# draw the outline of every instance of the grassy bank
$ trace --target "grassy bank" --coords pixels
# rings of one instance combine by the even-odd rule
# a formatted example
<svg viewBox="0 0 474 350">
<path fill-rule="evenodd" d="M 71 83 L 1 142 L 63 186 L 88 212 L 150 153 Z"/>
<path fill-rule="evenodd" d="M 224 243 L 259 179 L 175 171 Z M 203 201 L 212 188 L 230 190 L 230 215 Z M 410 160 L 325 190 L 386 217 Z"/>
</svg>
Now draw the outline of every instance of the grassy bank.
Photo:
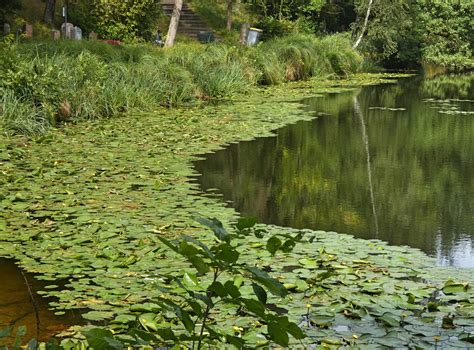
<svg viewBox="0 0 474 350">
<path fill-rule="evenodd" d="M 165 50 L 149 46 L 114 46 L 97 42 L 52 42 L 24 44 L 17 46 L 4 44 L 0 46 L 0 123 L 5 132 L 29 134 L 38 134 L 63 121 L 89 120 L 115 116 L 124 113 L 153 111 L 159 107 L 174 107 L 182 105 L 229 98 L 248 91 L 255 86 L 276 84 L 287 81 L 304 80 L 313 77 L 321 78 L 347 76 L 358 71 L 362 59 L 350 48 L 350 42 L 342 36 L 332 36 L 321 38 L 298 35 L 267 42 L 255 48 L 215 45 L 184 44 Z"/>
<path fill-rule="evenodd" d="M 297 82 L 269 88 L 229 103 L 188 108 L 158 109 L 152 113 L 139 113 L 52 130 L 48 135 L 30 138 L 18 136 L 0 139 L 0 159 L 2 167 L 0 182 L 0 255 L 16 258 L 26 270 L 37 273 L 52 284 L 43 293 L 58 298 L 52 305 L 60 313 L 73 309 L 83 309 L 85 319 L 113 330 L 116 336 L 124 341 L 130 329 L 144 327 L 140 320 L 151 319 L 161 327 L 171 327 L 178 335 L 187 333 L 177 318 L 149 303 L 162 298 L 164 287 L 171 293 L 184 291 L 168 276 L 196 279 L 195 291 L 209 283 L 210 274 L 199 274 L 161 242 L 159 237 L 175 237 L 185 234 L 207 242 L 212 241 L 212 234 L 194 221 L 195 217 L 218 217 L 231 232 L 231 224 L 239 215 L 215 197 L 202 195 L 193 180 L 193 160 L 228 143 L 271 134 L 271 130 L 302 119 L 311 119 L 315 115 L 305 113 L 298 102 L 302 97 L 340 91 L 371 83 L 382 82 L 381 77 L 364 75 L 350 80 Z M 304 343 L 332 347 L 388 347 L 468 345 L 472 324 L 472 291 L 467 284 L 446 281 L 451 275 L 460 280 L 470 277 L 456 269 L 433 269 L 433 261 L 415 249 L 391 246 L 376 240 L 368 241 L 334 233 L 304 230 L 305 235 L 314 237 L 311 243 L 296 246 L 292 252 L 272 255 L 262 247 L 262 240 L 252 234 L 240 241 L 238 247 L 244 261 L 264 269 L 287 285 L 290 295 L 282 299 L 269 296 L 269 304 L 283 305 L 290 320 L 298 324 L 309 335 Z M 220 308 L 210 316 L 211 324 L 245 340 L 250 347 L 267 344 L 267 325 L 255 321 L 248 309 Z M 298 235 L 300 230 L 262 225 L 264 232 L 291 235 Z M 453 329 L 442 327 L 444 318 L 453 314 L 457 326 Z M 73 338 L 66 341 L 64 346 L 82 342 L 80 333 L 69 333 Z M 252 286 L 245 282 L 240 289 L 244 296 L 252 297 Z M 57 286 L 57 279 L 67 279 L 66 289 Z"/>
</svg>

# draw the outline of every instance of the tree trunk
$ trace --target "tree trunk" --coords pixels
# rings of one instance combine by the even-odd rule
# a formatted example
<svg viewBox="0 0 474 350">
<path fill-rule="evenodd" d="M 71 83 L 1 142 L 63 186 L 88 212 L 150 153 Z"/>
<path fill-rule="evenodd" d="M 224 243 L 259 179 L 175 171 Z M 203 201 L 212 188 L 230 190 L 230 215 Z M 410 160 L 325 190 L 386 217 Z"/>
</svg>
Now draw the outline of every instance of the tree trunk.
<svg viewBox="0 0 474 350">
<path fill-rule="evenodd" d="M 353 49 L 356 49 L 359 45 L 363 37 L 367 27 L 368 21 L 370 14 L 371 9 L 373 2 L 373 0 L 369 0 L 368 6 L 364 22 L 362 30 L 359 36 L 353 46 Z"/>
<path fill-rule="evenodd" d="M 175 39 L 178 27 L 179 21 L 180 16 L 183 3 L 183 0 L 175 0 L 174 8 L 170 22 L 169 28 L 165 44 L 165 47 L 169 47 L 173 46 Z"/>
<path fill-rule="evenodd" d="M 229 33 L 232 29 L 232 16 L 233 0 L 227 0 L 227 31 L 229 31 Z"/>
<path fill-rule="evenodd" d="M 46 0 L 44 15 L 43 19 L 45 24 L 47 24 L 53 26 L 54 24 L 54 16 L 55 12 L 56 0 Z"/>
</svg>

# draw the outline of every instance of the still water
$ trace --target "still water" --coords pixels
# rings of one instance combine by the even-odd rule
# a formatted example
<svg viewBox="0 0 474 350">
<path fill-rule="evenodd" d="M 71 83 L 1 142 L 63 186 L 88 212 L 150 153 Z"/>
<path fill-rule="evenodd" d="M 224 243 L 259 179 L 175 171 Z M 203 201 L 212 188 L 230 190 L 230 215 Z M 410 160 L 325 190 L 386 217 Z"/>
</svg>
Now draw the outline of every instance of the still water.
<svg viewBox="0 0 474 350">
<path fill-rule="evenodd" d="M 11 327 L 13 336 L 0 339 L 0 346 L 13 343 L 18 326 L 27 326 L 27 333 L 21 338 L 24 342 L 34 338 L 44 342 L 62 331 L 66 330 L 69 326 L 81 323 L 82 321 L 79 313 L 70 312 L 62 316 L 55 315 L 53 311 L 49 310 L 48 299 L 43 298 L 36 292 L 45 288 L 46 282 L 36 280 L 32 274 L 22 273 L 12 260 L 0 258 L 0 331 L 6 327 Z"/>
<path fill-rule="evenodd" d="M 362 238 L 377 238 L 396 245 L 406 245 L 418 248 L 437 259 L 438 264 L 474 268 L 474 75 L 462 76 L 444 76 L 428 79 L 418 77 L 400 80 L 398 83 L 368 87 L 344 93 L 304 100 L 304 108 L 318 117 L 310 122 L 302 122 L 277 130 L 276 136 L 232 145 L 196 163 L 196 170 L 203 175 L 198 179 L 203 189 L 217 188 L 243 216 L 256 216 L 261 222 L 301 228 L 308 228 L 346 233 Z"/>
</svg>

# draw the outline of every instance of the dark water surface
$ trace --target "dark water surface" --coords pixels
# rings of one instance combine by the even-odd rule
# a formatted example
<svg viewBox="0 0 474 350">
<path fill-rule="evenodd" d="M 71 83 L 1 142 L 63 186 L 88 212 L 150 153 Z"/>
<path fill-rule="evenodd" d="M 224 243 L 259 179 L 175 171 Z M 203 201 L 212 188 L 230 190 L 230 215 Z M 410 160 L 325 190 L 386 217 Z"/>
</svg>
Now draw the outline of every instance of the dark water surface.
<svg viewBox="0 0 474 350">
<path fill-rule="evenodd" d="M 453 77 L 443 76 L 431 79 L 413 78 L 400 80 L 397 84 L 368 87 L 345 93 L 305 100 L 306 109 L 319 116 L 314 121 L 297 123 L 277 131 L 277 136 L 232 145 L 195 164 L 197 171 L 203 175 L 198 179 L 203 189 L 217 188 L 243 216 L 255 216 L 262 222 L 298 228 L 309 228 L 346 233 L 362 238 L 379 238 L 392 244 L 416 247 L 437 258 L 438 264 L 474 268 L 474 75 Z"/>
<path fill-rule="evenodd" d="M 0 258 L 0 330 L 6 327 L 12 327 L 14 335 L 19 326 L 27 326 L 27 333 L 22 339 L 25 341 L 34 338 L 44 341 L 65 330 L 70 326 L 83 322 L 79 314 L 70 312 L 65 315 L 61 316 L 54 315 L 54 312 L 48 309 L 48 304 L 49 300 L 38 295 L 37 291 L 43 290 L 48 283 L 36 280 L 32 274 L 22 274 L 20 269 L 16 266 L 12 260 Z M 6 344 L 12 345 L 15 336 L 7 338 L 0 339 L 0 346 Z M 26 282 L 27 280 L 36 305 L 36 312 Z"/>
</svg>

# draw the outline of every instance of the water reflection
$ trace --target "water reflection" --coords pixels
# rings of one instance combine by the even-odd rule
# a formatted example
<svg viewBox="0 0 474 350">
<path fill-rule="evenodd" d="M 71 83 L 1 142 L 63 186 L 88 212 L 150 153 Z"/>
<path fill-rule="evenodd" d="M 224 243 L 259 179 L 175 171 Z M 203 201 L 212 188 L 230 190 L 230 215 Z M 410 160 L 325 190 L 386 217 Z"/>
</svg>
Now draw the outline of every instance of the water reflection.
<svg viewBox="0 0 474 350">
<path fill-rule="evenodd" d="M 218 188 L 244 216 L 256 216 L 263 222 L 301 228 L 305 227 L 349 233 L 362 238 L 374 238 L 379 230 L 379 238 L 398 245 L 407 245 L 419 248 L 438 259 L 439 264 L 469 267 L 474 267 L 474 250 L 472 244 L 474 233 L 474 114 L 474 80 L 472 75 L 460 77 L 439 77 L 427 81 L 419 78 L 405 80 L 393 85 L 383 85 L 306 101 L 307 109 L 323 115 L 311 122 L 302 122 L 279 130 L 276 137 L 236 144 L 197 163 L 195 168 L 204 175 L 198 179 L 203 188 Z"/>
<path fill-rule="evenodd" d="M 13 335 L 19 326 L 27 326 L 27 333 L 22 340 L 28 340 L 34 338 L 45 341 L 71 326 L 82 322 L 79 314 L 69 313 L 64 316 L 56 316 L 53 311 L 48 309 L 48 301 L 35 293 L 44 288 L 45 283 L 37 280 L 30 274 L 25 274 L 16 266 L 12 260 L 0 258 L 0 274 L 1 278 L 0 289 L 0 330 L 6 327 L 13 327 Z M 4 344 L 12 344 L 13 338 L 0 339 L 0 347 Z M 29 291 L 26 282 L 27 280 L 32 293 L 31 296 Z"/>
</svg>

